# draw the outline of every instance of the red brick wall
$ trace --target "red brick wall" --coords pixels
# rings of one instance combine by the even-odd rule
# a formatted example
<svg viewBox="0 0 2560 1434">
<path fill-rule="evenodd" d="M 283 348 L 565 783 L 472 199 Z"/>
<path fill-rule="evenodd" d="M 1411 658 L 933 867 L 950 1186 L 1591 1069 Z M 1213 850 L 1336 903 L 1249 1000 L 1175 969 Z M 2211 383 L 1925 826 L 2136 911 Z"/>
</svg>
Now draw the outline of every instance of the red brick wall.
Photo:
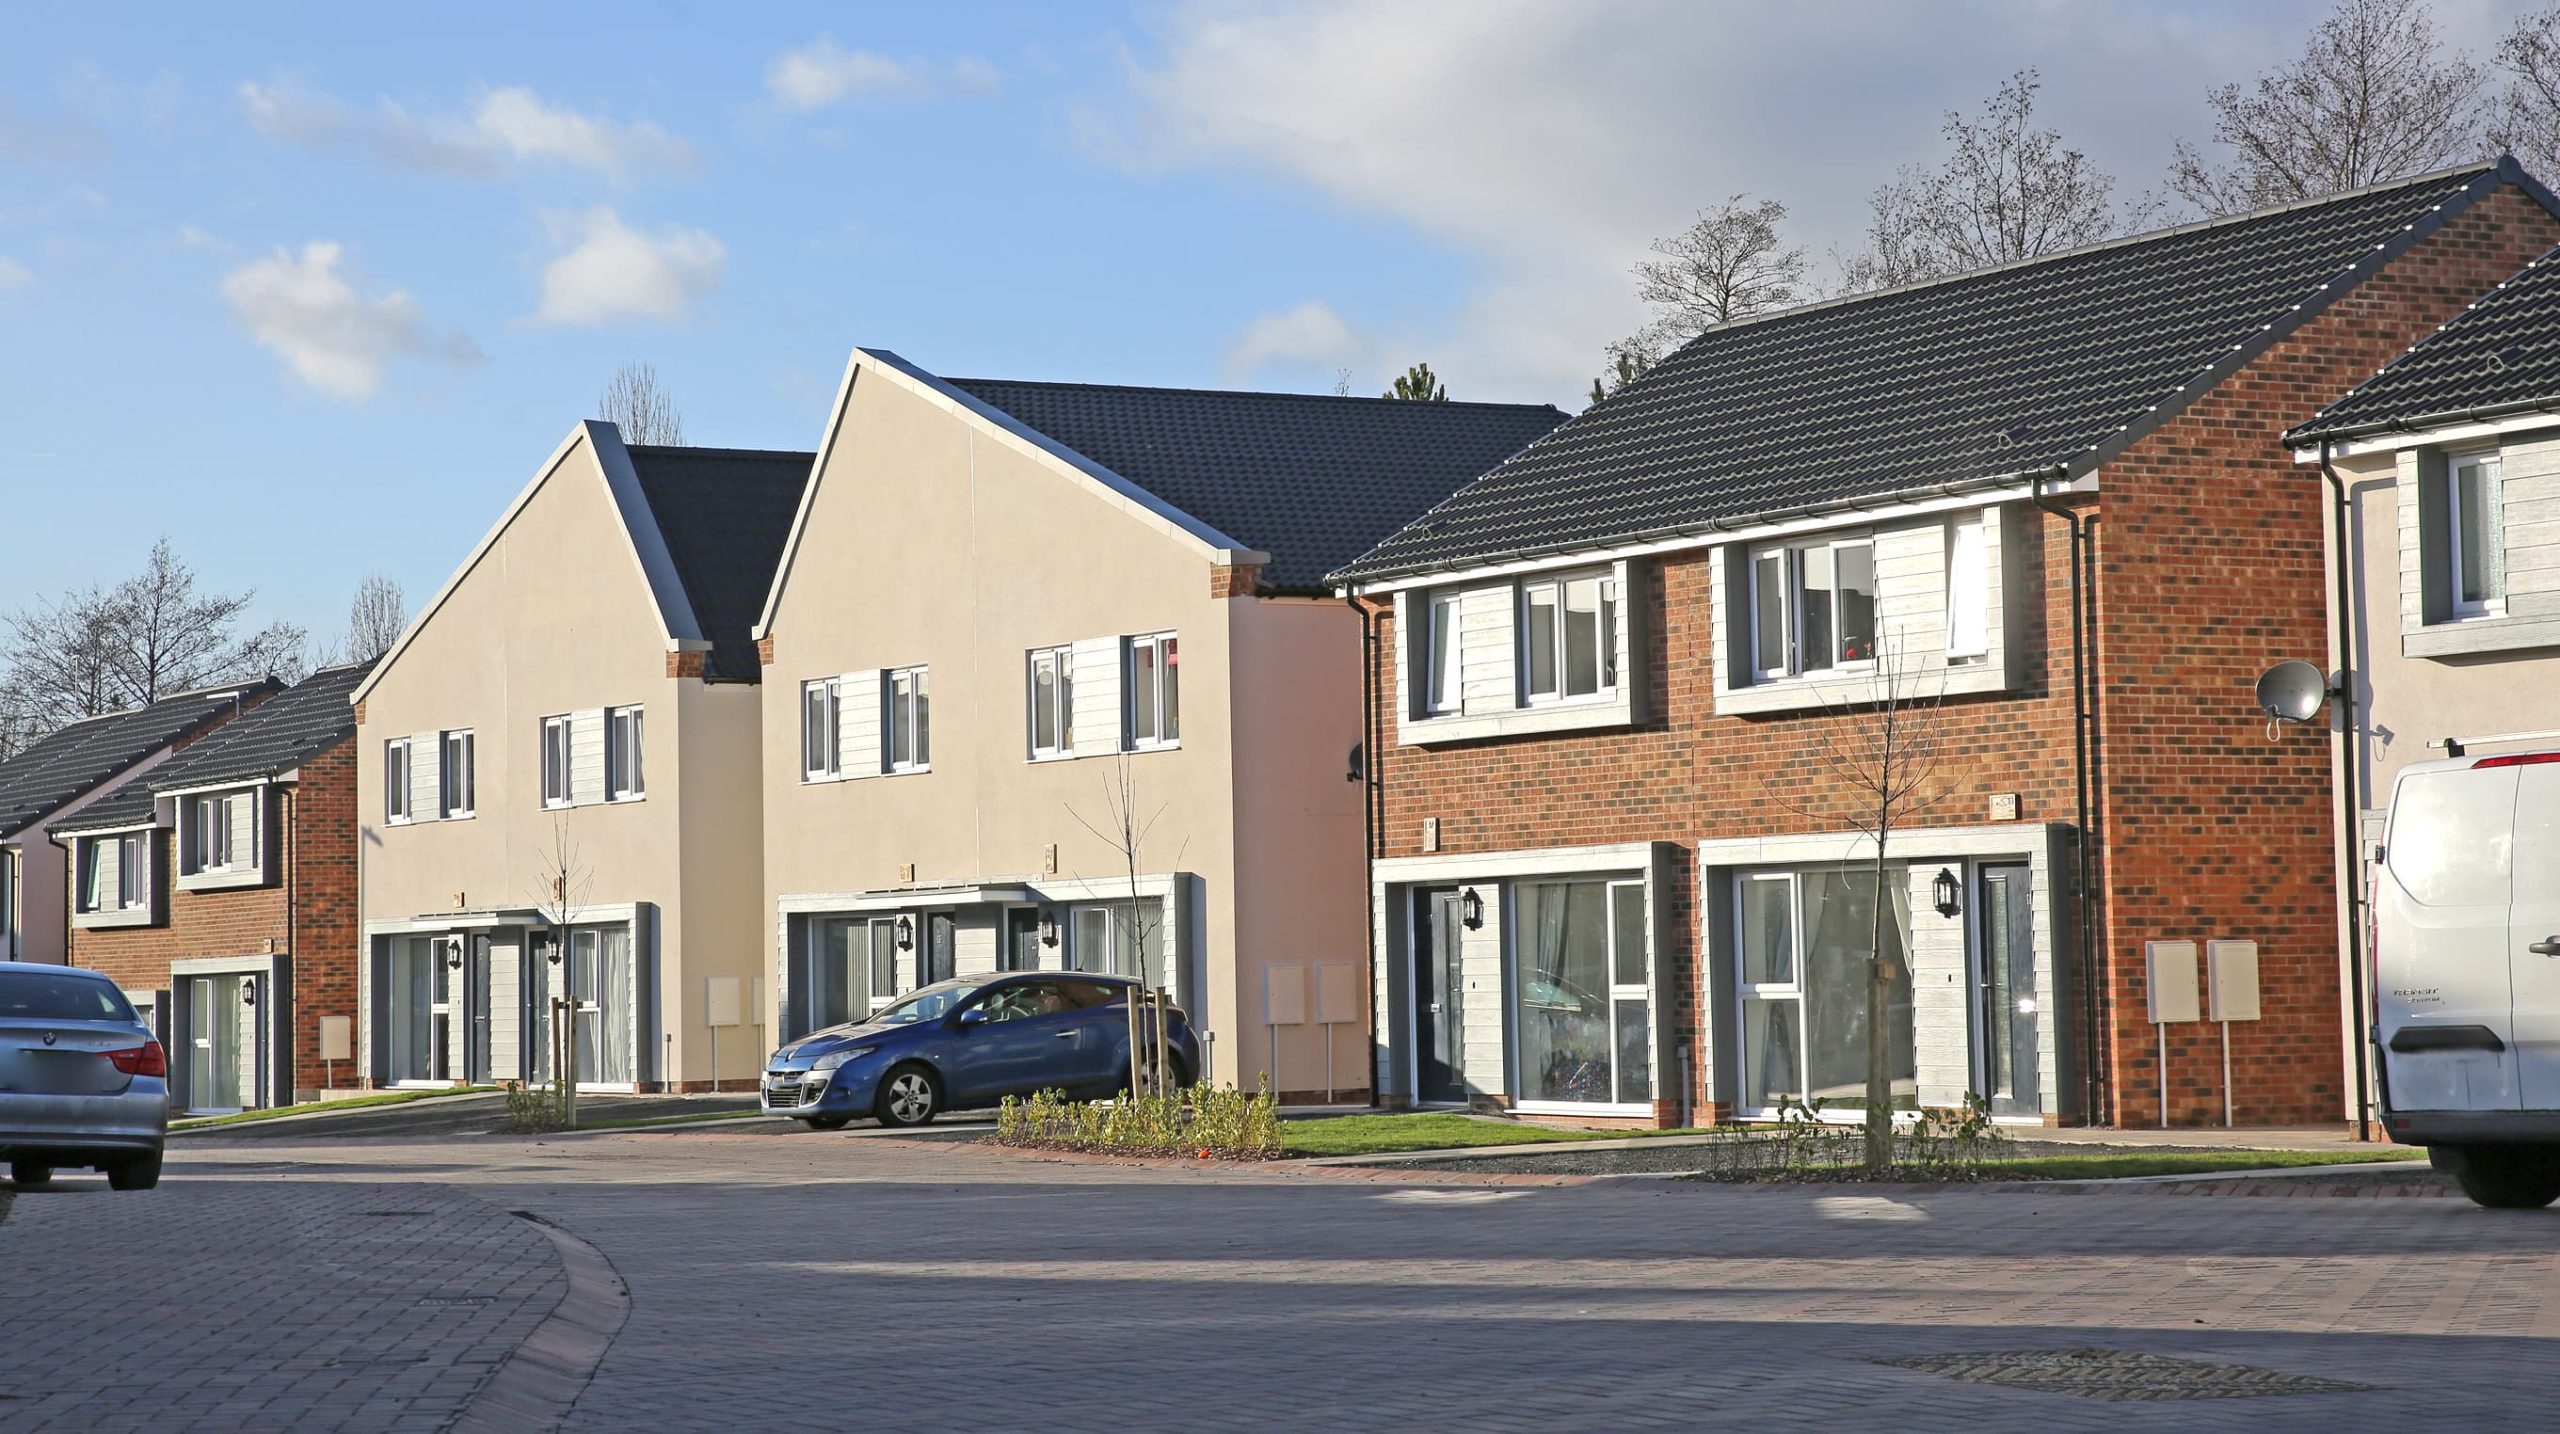
<svg viewBox="0 0 2560 1434">
<path fill-rule="evenodd" d="M 2350 1096 L 2341 1061 L 2329 730 L 2319 723 L 2284 730 L 2272 744 L 2249 696 L 2257 675 L 2286 657 L 2325 662 L 2328 583 L 2323 572 L 2324 484 L 2274 441 L 2560 239 L 2560 223 L 2515 190 L 2503 190 L 2464 213 L 2107 465 L 2101 475 L 2099 645 L 2101 656 L 2102 858 L 2109 900 L 2101 923 L 2111 968 L 2110 1055 L 2122 1124 L 2157 1124 L 2161 1090 L 2154 1032 L 2145 1018 L 2144 940 L 2234 937 L 2258 940 L 2263 1020 L 2231 1027 L 2234 1112 L 2242 1124 L 2336 1121 Z M 2223 1120 L 2222 1030 L 2202 1021 L 2168 1028 L 2169 1122 L 2185 1126 Z"/>
<path fill-rule="evenodd" d="M 2260 941 L 2267 1020 L 2234 1034 L 2234 1086 L 2243 1122 L 2334 1121 L 2342 1108 L 2327 749 L 2320 729 L 2297 730 L 2270 747 L 2249 695 L 2256 674 L 2277 659 L 2325 652 L 2319 481 L 2282 449 L 2279 436 L 2560 238 L 2560 222 L 2506 190 L 2460 217 L 2102 470 L 2096 512 L 2101 720 L 2101 920 L 2112 1014 L 2102 1056 L 2123 1124 L 2155 1124 L 2153 1049 L 2139 980 L 2144 937 L 2253 936 Z M 1703 551 L 1642 563 L 1637 600 L 1649 613 L 1650 720 L 1632 730 L 1513 738 L 1426 749 L 1396 745 L 1391 711 L 1378 713 L 1379 856 L 1421 855 L 1422 820 L 1437 817 L 1443 853 L 1649 840 L 1680 844 L 1659 967 L 1682 1031 L 1698 1032 L 1695 841 L 1845 827 L 1850 790 L 1823 768 L 1818 716 L 1720 717 L 1712 712 L 1711 595 Z M 2007 637 L 2029 656 L 2022 688 L 2007 695 L 1947 698 L 1940 719 L 1948 791 L 1915 825 L 1986 823 L 1990 794 L 2017 792 L 2022 822 L 2074 822 L 2068 526 L 2048 517 L 2027 530 L 2028 620 Z M 2173 1123 L 2221 1120 L 2219 1030 L 2199 1025 L 2172 1042 Z M 1378 692 L 1389 710 L 1396 694 L 1392 605 L 1378 602 Z"/>
<path fill-rule="evenodd" d="M 145 928 L 72 931 L 71 961 L 101 971 L 134 989 L 169 990 L 173 960 L 287 953 L 292 959 L 294 1087 L 307 1092 L 323 1085 L 323 1066 L 318 1059 L 317 1021 L 324 1014 L 355 1016 L 357 955 L 355 796 L 355 745 L 349 741 L 303 763 L 299 782 L 275 794 L 266 817 L 279 837 L 279 880 L 270 885 L 236 890 L 193 892 L 172 889 L 168 832 L 154 833 L 164 924 Z M 343 1085 L 352 1074 L 342 1062 L 338 1074 Z"/>
</svg>

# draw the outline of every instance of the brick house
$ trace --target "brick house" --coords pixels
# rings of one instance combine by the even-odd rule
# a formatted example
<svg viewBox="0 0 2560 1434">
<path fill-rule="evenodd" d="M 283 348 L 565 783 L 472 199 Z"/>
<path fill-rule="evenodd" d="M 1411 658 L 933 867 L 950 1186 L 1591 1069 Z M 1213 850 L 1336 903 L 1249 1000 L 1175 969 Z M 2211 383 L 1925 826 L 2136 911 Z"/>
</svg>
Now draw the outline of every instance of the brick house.
<svg viewBox="0 0 2560 1434">
<path fill-rule="evenodd" d="M 71 885 L 57 828 L 279 690 L 280 683 L 264 678 L 167 696 L 137 708 L 71 722 L 0 763 L 0 960 L 62 964 L 67 958 Z"/>
<path fill-rule="evenodd" d="M 355 722 L 349 696 L 371 663 L 322 669 L 58 826 L 71 854 L 71 961 L 111 976 L 150 1019 L 171 1051 L 172 1091 L 182 1109 L 217 1111 L 288 1104 L 355 1077 L 350 1060 L 326 1068 L 318 1033 L 323 1018 L 352 1019 L 356 1008 Z"/>
<path fill-rule="evenodd" d="M 1373 930 L 1379 1090 L 1392 1102 L 1477 1101 L 1533 1112 L 1652 1121 L 1769 1116 L 1790 1099 L 1862 1100 L 1869 929 L 1884 917 L 1897 1107 L 1951 1104 L 1978 1093 L 2003 1120 L 2186 1124 L 2333 1121 L 2349 1104 L 2325 746 L 2315 732 L 2266 733 L 2248 693 L 2270 662 L 2322 650 L 2322 504 L 2294 467 L 2282 434 L 2560 238 L 2550 195 L 2505 161 L 1719 326 L 1335 575 L 1368 614 L 1375 636 Z M 1849 784 L 1824 764 L 1824 747 L 1871 730 L 1882 668 L 1934 714 L 1945 752 L 1934 802 L 1894 832 L 1880 891 Z M 2148 962 L 2172 972 L 2211 939 L 2256 944 L 2259 1020 L 2149 1022 Z"/>
</svg>

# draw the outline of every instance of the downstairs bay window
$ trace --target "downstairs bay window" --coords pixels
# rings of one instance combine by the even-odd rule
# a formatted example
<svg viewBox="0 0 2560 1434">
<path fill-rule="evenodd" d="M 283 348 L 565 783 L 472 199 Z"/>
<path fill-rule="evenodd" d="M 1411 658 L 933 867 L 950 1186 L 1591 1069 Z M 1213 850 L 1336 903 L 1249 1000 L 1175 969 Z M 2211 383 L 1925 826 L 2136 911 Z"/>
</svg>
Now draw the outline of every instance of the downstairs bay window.
<svg viewBox="0 0 2560 1434">
<path fill-rule="evenodd" d="M 1871 947 L 1877 932 L 1876 873 L 1869 867 L 1749 873 L 1735 880 L 1742 1115 L 1774 1115 L 1783 1101 L 1822 1101 L 1833 1110 L 1865 1110 Z M 1890 968 L 1886 1020 L 1893 1107 L 1917 1107 L 1907 868 L 1886 867 L 1881 956 Z"/>
<path fill-rule="evenodd" d="M 1533 881 L 1516 887 L 1516 1029 L 1521 1101 L 1586 1105 L 1648 1104 L 1653 1090 L 1645 883 L 1640 879 Z"/>
</svg>

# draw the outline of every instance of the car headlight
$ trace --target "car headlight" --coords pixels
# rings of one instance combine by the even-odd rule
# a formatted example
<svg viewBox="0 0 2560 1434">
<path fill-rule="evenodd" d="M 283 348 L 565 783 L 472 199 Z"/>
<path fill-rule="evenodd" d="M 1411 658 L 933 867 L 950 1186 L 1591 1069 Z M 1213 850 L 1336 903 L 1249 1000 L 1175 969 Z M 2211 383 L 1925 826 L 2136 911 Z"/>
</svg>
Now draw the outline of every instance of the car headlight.
<svg viewBox="0 0 2560 1434">
<path fill-rule="evenodd" d="M 874 1047 L 857 1047 L 823 1055 L 817 1058 L 810 1068 L 812 1074 L 830 1072 L 850 1061 L 872 1054 Z"/>
</svg>

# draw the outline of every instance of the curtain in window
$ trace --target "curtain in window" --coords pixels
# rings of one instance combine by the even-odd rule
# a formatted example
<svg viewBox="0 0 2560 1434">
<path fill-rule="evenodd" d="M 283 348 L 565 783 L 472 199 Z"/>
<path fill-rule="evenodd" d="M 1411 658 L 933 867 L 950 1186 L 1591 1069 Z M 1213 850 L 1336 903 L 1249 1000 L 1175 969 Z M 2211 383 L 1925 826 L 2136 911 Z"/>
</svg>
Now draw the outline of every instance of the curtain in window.
<svg viewBox="0 0 2560 1434">
<path fill-rule="evenodd" d="M 1603 1104 L 1615 1101 L 1606 885 L 1598 881 L 1532 883 L 1519 888 L 1526 959 L 1517 994 L 1521 1073 L 1525 1097 L 1536 1100 Z"/>
</svg>

